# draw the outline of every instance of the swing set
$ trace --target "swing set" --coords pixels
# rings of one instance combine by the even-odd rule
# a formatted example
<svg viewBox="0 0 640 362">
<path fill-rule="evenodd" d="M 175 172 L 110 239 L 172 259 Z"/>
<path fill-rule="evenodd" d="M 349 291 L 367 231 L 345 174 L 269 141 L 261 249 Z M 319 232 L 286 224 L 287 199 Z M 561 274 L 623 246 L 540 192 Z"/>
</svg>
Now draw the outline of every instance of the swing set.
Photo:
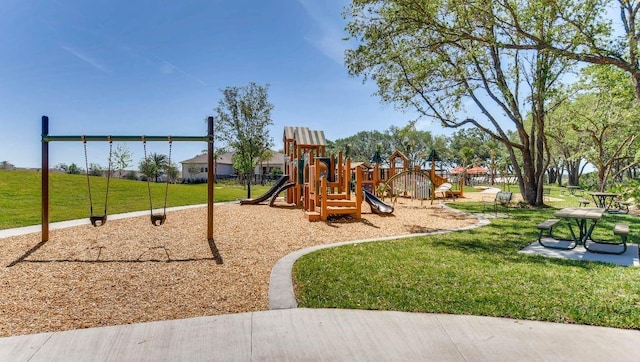
<svg viewBox="0 0 640 362">
<path fill-rule="evenodd" d="M 74 142 L 79 141 L 83 142 L 90 209 L 89 219 L 94 228 L 104 225 L 107 220 L 107 210 L 112 161 L 112 146 L 114 141 L 139 141 L 143 142 L 145 161 L 147 157 L 147 142 L 162 141 L 169 143 L 169 155 L 166 167 L 167 175 L 165 190 L 163 212 L 154 214 L 149 176 L 147 173 L 147 187 L 149 196 L 150 214 L 151 223 L 155 226 L 162 226 L 166 220 L 166 212 L 169 181 L 168 172 L 170 168 L 172 143 L 180 141 L 192 142 L 199 141 L 208 143 L 208 203 L 207 238 L 210 244 L 213 242 L 213 209 L 214 193 L 213 124 L 213 117 L 208 117 L 208 134 L 204 136 L 87 136 L 57 136 L 49 135 L 49 120 L 48 116 L 42 116 L 42 193 L 42 241 L 46 243 L 49 239 L 49 143 L 56 141 Z M 95 141 L 109 142 L 109 161 L 107 176 L 106 194 L 103 213 L 94 213 L 93 200 L 92 196 L 87 151 L 87 143 Z"/>
</svg>

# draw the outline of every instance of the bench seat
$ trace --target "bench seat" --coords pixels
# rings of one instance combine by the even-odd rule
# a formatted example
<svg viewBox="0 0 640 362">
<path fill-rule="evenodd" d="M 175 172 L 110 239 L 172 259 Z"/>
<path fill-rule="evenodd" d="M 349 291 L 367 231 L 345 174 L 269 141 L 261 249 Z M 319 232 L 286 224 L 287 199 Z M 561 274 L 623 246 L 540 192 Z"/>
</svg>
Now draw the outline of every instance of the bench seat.
<svg viewBox="0 0 640 362">
<path fill-rule="evenodd" d="M 550 219 L 548 220 L 547 220 L 538 224 L 537 227 L 538 229 L 543 230 L 550 230 L 561 220 L 557 219 Z"/>
<path fill-rule="evenodd" d="M 620 237 L 620 241 L 597 241 L 591 240 L 585 243 L 585 249 L 591 252 L 603 254 L 615 254 L 619 255 L 624 253 L 627 249 L 627 241 L 629 233 L 629 225 L 622 223 L 615 223 L 613 230 L 613 234 Z M 595 245 L 621 245 L 622 247 L 621 251 L 615 251 L 595 249 L 592 247 Z"/>
<path fill-rule="evenodd" d="M 574 249 L 577 245 L 577 240 L 573 239 L 560 239 L 553 236 L 553 228 L 561 219 L 548 219 L 536 225 L 537 229 L 540 230 L 538 239 L 538 243 L 544 247 L 548 248 L 564 250 L 569 250 Z M 546 232 L 546 236 L 542 235 Z"/>
<path fill-rule="evenodd" d="M 618 223 L 616 224 L 615 225 L 613 231 L 615 235 L 626 236 L 628 236 L 629 232 L 629 225 L 622 223 Z"/>
<path fill-rule="evenodd" d="M 584 205 L 584 207 L 588 206 L 591 202 L 588 200 L 583 198 L 579 200 L 579 207 L 583 207 Z"/>
</svg>

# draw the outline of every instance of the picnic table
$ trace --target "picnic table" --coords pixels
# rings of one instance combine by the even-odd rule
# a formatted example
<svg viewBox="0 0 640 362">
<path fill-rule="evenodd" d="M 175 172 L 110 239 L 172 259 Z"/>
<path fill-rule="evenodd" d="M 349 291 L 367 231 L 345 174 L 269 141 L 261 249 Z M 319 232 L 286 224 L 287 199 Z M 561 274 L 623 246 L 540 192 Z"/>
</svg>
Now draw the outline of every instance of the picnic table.
<svg viewBox="0 0 640 362">
<path fill-rule="evenodd" d="M 573 249 L 578 245 L 584 245 L 585 241 L 589 239 L 594 228 L 598 221 L 606 210 L 601 208 L 569 207 L 561 209 L 554 213 L 554 217 L 559 218 L 547 220 L 537 225 L 537 227 L 540 231 L 538 242 L 543 246 L 549 248 L 568 250 Z M 571 237 L 568 239 L 563 239 L 553 236 L 553 228 L 561 219 L 567 220 Z M 574 221 L 578 228 L 578 234 L 577 237 L 572 226 Z M 547 236 L 543 237 L 543 231 L 547 231 Z"/>
<path fill-rule="evenodd" d="M 583 191 L 580 186 L 575 186 L 569 185 L 562 189 L 561 194 L 562 195 L 578 196 L 582 196 L 583 192 Z"/>
<path fill-rule="evenodd" d="M 620 241 L 612 240 L 593 240 L 592 233 L 598 222 L 606 211 L 606 208 L 574 207 L 560 209 L 554 213 L 554 217 L 560 218 L 547 220 L 537 225 L 537 227 L 540 231 L 538 242 L 543 246 L 549 248 L 568 250 L 573 249 L 579 245 L 583 245 L 586 250 L 590 252 L 612 254 L 621 254 L 625 252 L 627 248 L 626 243 L 629 232 L 629 228 L 627 224 L 618 223 L 614 226 L 613 235 L 620 237 Z M 567 221 L 571 237 L 570 239 L 560 239 L 552 235 L 553 228 L 560 220 L 558 219 L 563 219 Z M 609 248 L 602 249 L 601 246 L 606 246 L 615 245 L 622 246 L 622 250 L 613 251 Z M 574 222 L 578 228 L 578 236 L 574 231 L 572 225 Z M 543 237 L 543 231 L 547 231 L 547 237 Z"/>
<path fill-rule="evenodd" d="M 582 195 L 582 191 L 580 186 L 574 186 L 568 185 L 567 188 L 571 196 L 580 196 Z"/>
<path fill-rule="evenodd" d="M 562 218 L 569 221 L 570 230 L 572 235 L 578 244 L 584 244 L 586 240 L 590 239 L 593 230 L 605 211 L 604 208 L 570 207 L 568 208 L 564 208 L 554 213 L 554 217 Z M 576 239 L 571 226 L 571 221 L 574 221 L 578 227 L 579 231 L 579 237 Z M 589 220 L 591 225 L 587 225 Z"/>
<path fill-rule="evenodd" d="M 595 204 L 598 208 L 604 208 L 605 212 L 609 212 L 616 201 L 619 197 L 621 195 L 617 193 L 601 192 L 591 192 L 590 194 L 594 200 Z"/>
</svg>

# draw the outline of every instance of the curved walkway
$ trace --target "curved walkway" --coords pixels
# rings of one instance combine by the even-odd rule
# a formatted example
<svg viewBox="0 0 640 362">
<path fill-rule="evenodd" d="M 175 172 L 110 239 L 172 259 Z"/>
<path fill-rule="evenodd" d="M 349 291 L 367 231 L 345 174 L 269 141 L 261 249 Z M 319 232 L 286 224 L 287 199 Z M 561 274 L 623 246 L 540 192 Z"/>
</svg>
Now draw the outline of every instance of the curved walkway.
<svg viewBox="0 0 640 362">
<path fill-rule="evenodd" d="M 278 262 L 271 273 L 270 307 L 276 310 L 144 323 L 0 338 L 0 361 L 200 361 L 327 360 L 350 361 L 439 360 L 456 361 L 543 361 L 548 360 L 587 361 L 634 361 L 640 354 L 640 331 L 487 317 L 381 311 L 295 308 L 295 299 L 291 282 L 291 267 L 298 257 L 318 249 L 348 244 L 341 243 L 302 250 L 288 255 Z M 390 238 L 355 241 L 366 242 L 391 239 Z"/>
</svg>

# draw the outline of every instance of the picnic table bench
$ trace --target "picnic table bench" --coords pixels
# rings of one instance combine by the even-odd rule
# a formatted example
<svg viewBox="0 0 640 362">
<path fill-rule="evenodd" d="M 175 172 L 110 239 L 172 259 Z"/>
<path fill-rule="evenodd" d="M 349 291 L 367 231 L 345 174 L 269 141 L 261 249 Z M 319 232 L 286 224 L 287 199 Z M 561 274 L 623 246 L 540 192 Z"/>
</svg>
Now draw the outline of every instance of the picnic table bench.
<svg viewBox="0 0 640 362">
<path fill-rule="evenodd" d="M 598 240 L 600 241 L 589 240 L 585 241 L 584 247 L 587 250 L 594 253 L 607 254 L 615 254 L 619 255 L 625 253 L 627 249 L 627 241 L 629 233 L 629 225 L 622 223 L 616 223 L 613 229 L 613 235 L 620 237 L 620 241 L 606 241 Z M 597 246 L 601 246 L 604 245 L 621 245 L 622 249 L 619 251 L 614 251 L 603 249 L 598 249 Z"/>
<path fill-rule="evenodd" d="M 553 213 L 559 219 L 548 219 L 536 225 L 537 229 L 539 230 L 538 243 L 544 247 L 549 248 L 567 250 L 573 249 L 579 245 L 583 245 L 586 250 L 593 253 L 612 254 L 623 254 L 627 249 L 627 243 L 629 232 L 629 225 L 622 223 L 615 224 L 613 231 L 614 236 L 619 237 L 619 240 L 593 240 L 592 233 L 598 221 L 605 212 L 605 208 L 566 208 Z M 553 229 L 560 221 L 561 218 L 567 220 L 571 236 L 565 239 L 557 237 L 553 235 Z M 579 235 L 573 232 L 572 221 L 578 225 Z M 622 245 L 621 250 L 611 250 L 610 245 Z"/>
</svg>

